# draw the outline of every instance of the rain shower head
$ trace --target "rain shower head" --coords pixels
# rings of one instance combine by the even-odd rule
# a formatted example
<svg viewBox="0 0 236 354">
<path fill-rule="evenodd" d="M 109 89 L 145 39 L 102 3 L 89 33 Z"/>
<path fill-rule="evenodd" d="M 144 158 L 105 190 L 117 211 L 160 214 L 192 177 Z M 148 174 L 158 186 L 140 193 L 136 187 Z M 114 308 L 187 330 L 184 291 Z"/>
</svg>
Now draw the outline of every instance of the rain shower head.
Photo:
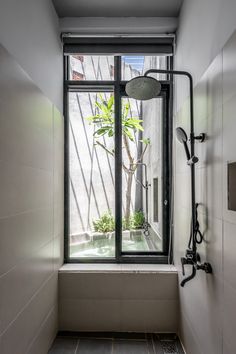
<svg viewBox="0 0 236 354">
<path fill-rule="evenodd" d="M 125 89 L 127 94 L 130 98 L 133 98 L 139 100 L 148 100 L 154 98 L 158 96 L 161 90 L 161 85 L 159 81 L 152 77 L 148 76 L 140 76 L 130 80 L 126 85 Z"/>
</svg>

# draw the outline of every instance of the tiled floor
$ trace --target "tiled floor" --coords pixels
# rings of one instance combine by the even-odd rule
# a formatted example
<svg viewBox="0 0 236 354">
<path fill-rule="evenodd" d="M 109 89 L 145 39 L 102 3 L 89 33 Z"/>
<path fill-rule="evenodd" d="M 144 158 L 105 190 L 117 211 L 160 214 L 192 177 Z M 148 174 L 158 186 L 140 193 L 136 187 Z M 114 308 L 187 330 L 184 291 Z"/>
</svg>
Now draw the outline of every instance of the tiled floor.
<svg viewBox="0 0 236 354">
<path fill-rule="evenodd" d="M 76 334 L 70 333 L 72 334 L 60 334 L 55 340 L 51 349 L 48 354 L 184 354 L 180 342 L 175 334 L 153 334 L 131 333 L 90 333 Z"/>
</svg>

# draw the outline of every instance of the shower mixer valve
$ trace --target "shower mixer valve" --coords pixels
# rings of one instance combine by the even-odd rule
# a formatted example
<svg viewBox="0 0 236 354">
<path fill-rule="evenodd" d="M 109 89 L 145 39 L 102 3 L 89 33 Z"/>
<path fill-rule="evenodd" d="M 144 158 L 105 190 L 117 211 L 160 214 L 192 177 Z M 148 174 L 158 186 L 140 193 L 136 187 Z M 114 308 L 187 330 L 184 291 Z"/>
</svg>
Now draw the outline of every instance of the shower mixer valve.
<svg viewBox="0 0 236 354">
<path fill-rule="evenodd" d="M 197 253 L 190 249 L 188 249 L 187 248 L 185 257 L 181 257 L 182 273 L 184 277 L 185 275 L 185 265 L 192 265 L 192 272 L 190 276 L 182 280 L 181 284 L 182 288 L 185 284 L 187 282 L 195 277 L 197 269 L 198 270 L 202 270 L 206 272 L 204 273 L 212 273 L 212 268 L 210 264 L 211 263 L 206 262 L 201 264 L 201 259 L 199 253 Z"/>
</svg>

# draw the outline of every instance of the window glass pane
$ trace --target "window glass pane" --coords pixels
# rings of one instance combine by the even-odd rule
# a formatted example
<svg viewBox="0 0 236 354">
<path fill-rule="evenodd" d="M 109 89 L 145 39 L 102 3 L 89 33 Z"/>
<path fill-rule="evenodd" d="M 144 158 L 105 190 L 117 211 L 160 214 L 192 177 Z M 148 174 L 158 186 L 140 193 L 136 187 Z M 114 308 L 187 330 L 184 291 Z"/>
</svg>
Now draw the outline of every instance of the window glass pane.
<svg viewBox="0 0 236 354">
<path fill-rule="evenodd" d="M 114 80 L 114 56 L 100 56 L 82 55 L 78 54 L 69 56 L 69 80 L 77 80 L 81 81 L 86 80 Z"/>
<path fill-rule="evenodd" d="M 85 257 L 94 258 L 101 257 L 103 258 L 115 256 L 115 235 L 114 231 L 115 227 L 114 214 L 115 197 L 114 186 L 114 97 L 113 93 L 83 93 L 69 93 L 69 158 L 70 198 L 70 227 L 69 242 L 70 258 L 76 258 Z"/>
<path fill-rule="evenodd" d="M 142 103 L 132 99 L 122 98 L 122 124 L 123 130 L 122 134 L 123 144 L 123 175 L 122 179 L 123 191 L 122 195 L 123 203 L 123 222 L 122 245 L 122 251 L 146 251 L 151 252 L 162 251 L 162 220 L 161 203 L 162 159 L 162 99 L 158 98 L 150 101 Z M 159 193 L 154 193 L 154 188 L 158 188 L 153 182 L 154 178 L 159 183 L 158 187 Z M 155 210 L 158 204 L 158 220 L 156 219 Z"/>
<path fill-rule="evenodd" d="M 146 70 L 153 69 L 166 69 L 167 67 L 167 56 L 145 56 L 130 55 L 126 56 L 122 56 L 122 80 L 130 80 L 130 79 L 144 74 Z M 166 79 L 166 75 L 161 74 L 157 74 L 153 76 L 161 80 L 165 80 Z"/>
</svg>

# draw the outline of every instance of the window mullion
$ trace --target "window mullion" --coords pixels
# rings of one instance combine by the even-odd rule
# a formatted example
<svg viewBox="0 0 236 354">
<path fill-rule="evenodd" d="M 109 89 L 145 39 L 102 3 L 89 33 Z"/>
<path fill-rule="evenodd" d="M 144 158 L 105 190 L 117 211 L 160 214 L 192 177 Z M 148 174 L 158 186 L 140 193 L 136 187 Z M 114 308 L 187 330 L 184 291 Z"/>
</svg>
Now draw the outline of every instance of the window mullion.
<svg viewBox="0 0 236 354">
<path fill-rule="evenodd" d="M 115 90 L 114 94 L 115 98 L 115 253 L 117 262 L 119 262 L 121 258 L 121 248 L 122 240 L 121 236 L 122 232 L 122 133 L 121 110 L 121 96 L 120 92 L 121 72 L 121 57 L 117 56 L 115 58 Z"/>
</svg>

